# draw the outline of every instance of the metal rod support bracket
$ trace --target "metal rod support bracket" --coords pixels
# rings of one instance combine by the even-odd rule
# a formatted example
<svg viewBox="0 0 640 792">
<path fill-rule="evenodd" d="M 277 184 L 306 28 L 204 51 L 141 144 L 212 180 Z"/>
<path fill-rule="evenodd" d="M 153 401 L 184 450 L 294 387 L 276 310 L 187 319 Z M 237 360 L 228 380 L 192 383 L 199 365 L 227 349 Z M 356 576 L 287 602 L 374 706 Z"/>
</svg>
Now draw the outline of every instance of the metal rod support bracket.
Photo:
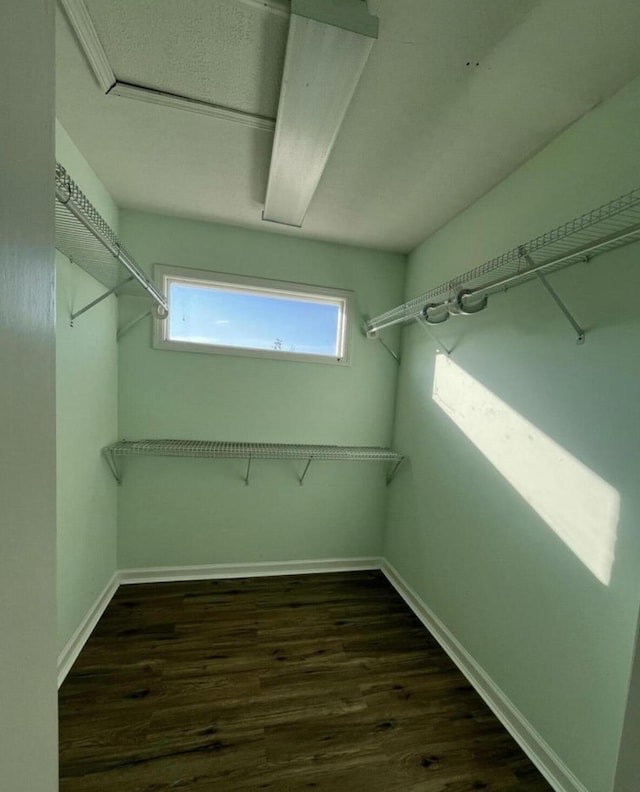
<svg viewBox="0 0 640 792">
<path fill-rule="evenodd" d="M 400 359 L 399 355 L 388 346 L 378 334 L 377 338 L 380 343 L 394 359 L 399 366 L 400 363 Z"/>
<path fill-rule="evenodd" d="M 121 473 L 118 468 L 115 458 L 108 448 L 103 450 L 103 453 L 111 472 L 115 479 L 118 485 L 122 485 L 122 477 Z"/>
<path fill-rule="evenodd" d="M 578 323 L 571 313 L 566 305 L 548 281 L 546 276 L 542 272 L 538 271 L 535 273 L 537 278 L 568 321 L 576 332 L 576 344 L 581 345 L 585 343 L 585 331 Z M 535 266 L 535 264 L 529 255 L 525 255 L 524 258 L 530 266 Z"/>
<path fill-rule="evenodd" d="M 249 455 L 248 460 L 246 474 L 244 478 L 245 486 L 249 486 L 250 476 L 251 463 L 252 459 Z"/>
<path fill-rule="evenodd" d="M 140 322 L 146 318 L 153 315 L 151 311 L 147 311 L 147 312 L 138 316 L 124 325 L 118 329 L 116 338 L 118 342 L 134 327 Z"/>
<path fill-rule="evenodd" d="M 299 482 L 300 486 L 302 486 L 306 475 L 312 461 L 313 461 L 313 457 L 310 457 L 307 462 L 303 472 L 301 476 L 299 478 Z"/>
<path fill-rule="evenodd" d="M 71 327 L 73 327 L 74 320 L 100 303 L 105 299 L 116 292 L 127 283 L 133 280 L 133 276 L 129 276 L 111 288 L 76 312 L 71 313 L 70 320 Z"/>
<path fill-rule="evenodd" d="M 386 486 L 389 486 L 395 476 L 396 473 L 403 461 L 404 461 L 405 457 L 402 457 L 396 462 L 386 478 Z"/>
<path fill-rule="evenodd" d="M 369 331 L 369 323 L 366 317 L 362 319 L 361 327 L 362 331 L 366 338 L 378 340 L 380 343 L 393 358 L 399 366 L 400 364 L 400 356 L 380 337 L 378 329 L 373 332 Z"/>
</svg>

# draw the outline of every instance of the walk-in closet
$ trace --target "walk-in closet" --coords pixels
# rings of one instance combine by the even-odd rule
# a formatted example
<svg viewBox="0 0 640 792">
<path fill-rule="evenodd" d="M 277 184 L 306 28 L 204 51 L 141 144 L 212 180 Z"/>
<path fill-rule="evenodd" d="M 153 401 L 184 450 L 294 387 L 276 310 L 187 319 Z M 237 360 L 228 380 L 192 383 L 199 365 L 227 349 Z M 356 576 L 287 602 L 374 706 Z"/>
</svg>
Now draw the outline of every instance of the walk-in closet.
<svg viewBox="0 0 640 792">
<path fill-rule="evenodd" d="M 640 787 L 640 573 L 640 316 L 638 312 L 640 217 L 640 4 L 616 0 L 7 0 L 0 14 L 3 112 L 0 116 L 0 450 L 0 788 L 18 792 L 235 792 L 321 790 L 336 792 L 636 792 Z"/>
</svg>

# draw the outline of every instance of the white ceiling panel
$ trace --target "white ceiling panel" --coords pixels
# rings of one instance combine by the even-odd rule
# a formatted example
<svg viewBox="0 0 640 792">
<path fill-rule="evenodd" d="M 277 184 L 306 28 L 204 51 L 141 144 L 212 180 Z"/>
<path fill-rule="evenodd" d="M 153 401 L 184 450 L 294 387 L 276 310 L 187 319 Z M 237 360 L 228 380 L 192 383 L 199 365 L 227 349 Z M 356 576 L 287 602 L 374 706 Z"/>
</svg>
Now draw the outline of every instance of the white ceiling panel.
<svg viewBox="0 0 640 792">
<path fill-rule="evenodd" d="M 102 94 L 62 12 L 58 28 L 58 112 L 61 121 L 120 205 L 396 251 L 408 251 L 500 181 L 575 120 L 640 73 L 640 2 L 629 0 L 369 0 L 369 10 L 380 17 L 380 32 L 301 230 L 261 221 L 273 134 L 221 119 Z M 279 89 L 273 83 L 284 56 L 286 17 L 260 10 L 260 0 L 87 0 L 89 10 L 117 77 L 264 115 L 274 114 Z"/>
</svg>

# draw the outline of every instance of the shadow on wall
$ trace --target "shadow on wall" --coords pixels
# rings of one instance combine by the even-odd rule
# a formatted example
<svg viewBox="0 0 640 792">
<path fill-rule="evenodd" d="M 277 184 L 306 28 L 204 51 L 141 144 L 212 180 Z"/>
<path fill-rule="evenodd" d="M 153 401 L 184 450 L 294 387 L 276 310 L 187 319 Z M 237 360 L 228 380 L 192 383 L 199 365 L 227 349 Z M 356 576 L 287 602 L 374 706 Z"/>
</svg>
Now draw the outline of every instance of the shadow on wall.
<svg viewBox="0 0 640 792">
<path fill-rule="evenodd" d="M 600 582 L 609 586 L 614 559 L 620 507 L 619 492 L 468 374 L 448 357 L 439 353 L 436 358 L 432 399 L 456 425 Z"/>
</svg>

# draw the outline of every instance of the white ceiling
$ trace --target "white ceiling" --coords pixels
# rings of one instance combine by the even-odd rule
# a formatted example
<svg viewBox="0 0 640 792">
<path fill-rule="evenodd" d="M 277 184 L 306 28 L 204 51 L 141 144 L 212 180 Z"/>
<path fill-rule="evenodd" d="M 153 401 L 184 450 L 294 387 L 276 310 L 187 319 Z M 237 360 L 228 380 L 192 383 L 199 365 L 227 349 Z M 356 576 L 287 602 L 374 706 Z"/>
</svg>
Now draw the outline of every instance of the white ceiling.
<svg viewBox="0 0 640 792">
<path fill-rule="evenodd" d="M 120 206 L 259 228 L 264 230 L 406 252 L 496 184 L 571 123 L 640 73 L 640 4 L 635 0 L 369 0 L 369 10 L 380 18 L 380 33 L 302 229 L 287 229 L 261 221 L 272 143 L 272 131 L 212 116 L 103 93 L 63 12 L 58 13 L 57 97 L 58 117 Z M 116 80 L 268 118 L 275 117 L 287 30 L 282 0 L 84 0 Z"/>
<path fill-rule="evenodd" d="M 120 81 L 137 84 L 261 115 L 275 117 L 286 43 L 288 22 L 286 16 L 266 12 L 236 0 L 125 0 L 84 0 L 102 42 L 113 70 Z"/>
</svg>

